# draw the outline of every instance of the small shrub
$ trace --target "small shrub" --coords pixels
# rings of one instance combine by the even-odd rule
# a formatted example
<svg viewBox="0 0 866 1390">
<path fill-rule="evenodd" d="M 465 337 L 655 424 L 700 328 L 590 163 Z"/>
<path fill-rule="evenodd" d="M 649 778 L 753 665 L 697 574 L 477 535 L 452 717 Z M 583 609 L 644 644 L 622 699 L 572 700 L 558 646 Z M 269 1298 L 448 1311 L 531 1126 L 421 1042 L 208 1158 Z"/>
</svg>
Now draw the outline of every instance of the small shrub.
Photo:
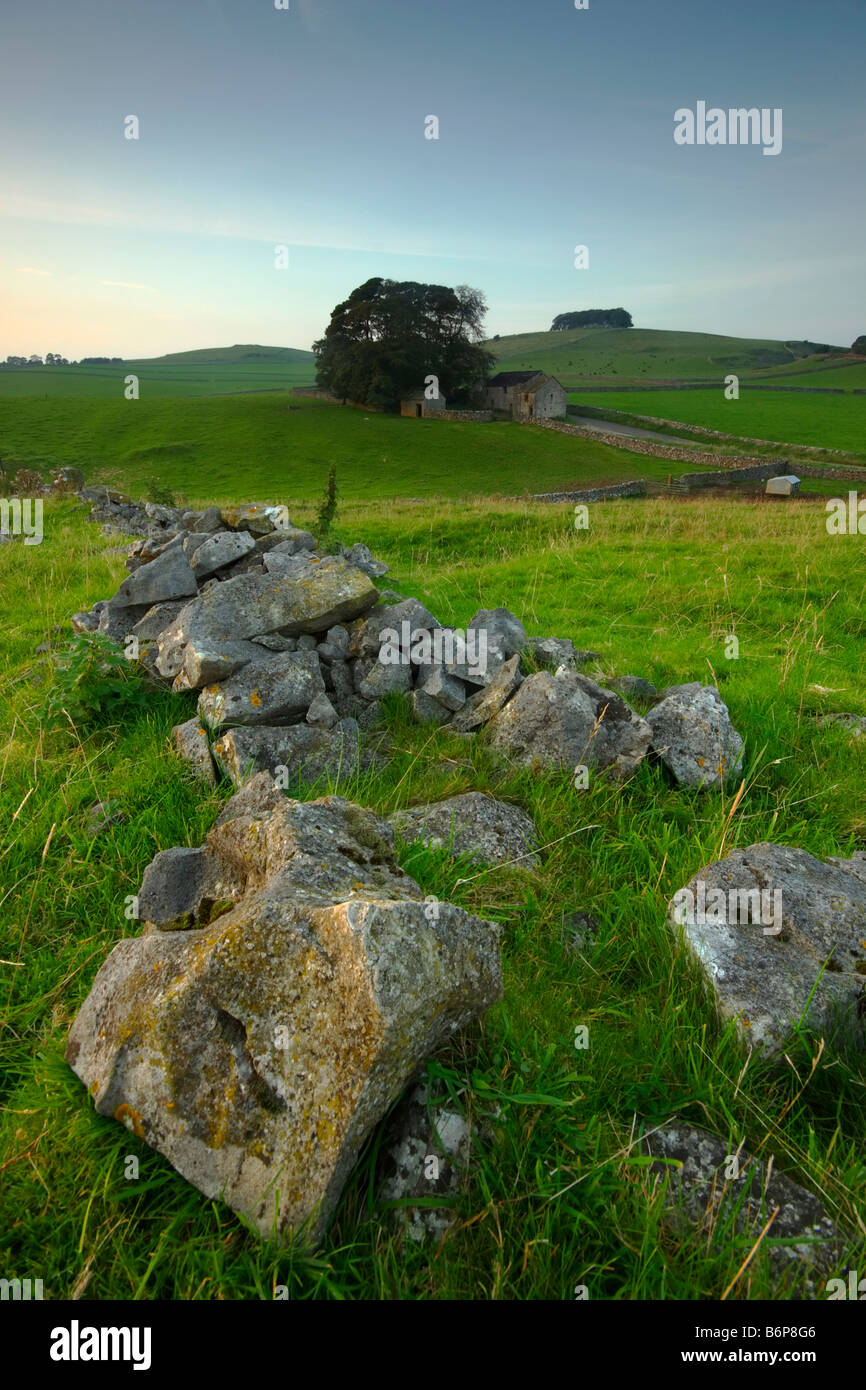
<svg viewBox="0 0 866 1390">
<path fill-rule="evenodd" d="M 45 485 L 39 473 L 34 469 L 20 468 L 12 478 L 9 496 L 21 498 L 42 496 L 46 490 Z"/>
<path fill-rule="evenodd" d="M 87 733 L 100 726 L 114 724 L 145 707 L 148 702 L 148 687 L 140 670 L 125 657 L 121 649 L 104 634 L 86 633 L 75 637 L 66 651 L 56 655 L 54 681 L 46 699 L 46 715 L 49 728 L 68 728 L 70 720 L 79 732 Z"/>
<path fill-rule="evenodd" d="M 328 548 L 332 523 L 336 515 L 338 502 L 338 493 L 336 475 L 336 464 L 330 465 L 325 493 L 317 515 L 317 532 L 320 549 Z"/>
<path fill-rule="evenodd" d="M 174 508 L 177 504 L 173 492 L 168 488 L 156 477 L 151 477 L 147 483 L 148 501 L 156 505 Z"/>
</svg>

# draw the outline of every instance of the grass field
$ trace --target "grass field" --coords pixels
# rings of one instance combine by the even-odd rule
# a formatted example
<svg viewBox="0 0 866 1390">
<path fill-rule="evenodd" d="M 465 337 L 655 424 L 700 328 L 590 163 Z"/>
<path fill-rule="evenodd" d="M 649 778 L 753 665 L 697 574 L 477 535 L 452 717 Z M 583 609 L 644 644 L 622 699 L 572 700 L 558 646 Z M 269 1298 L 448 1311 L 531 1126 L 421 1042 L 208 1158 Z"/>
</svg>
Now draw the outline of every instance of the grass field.
<svg viewBox="0 0 866 1390">
<path fill-rule="evenodd" d="M 315 379 L 314 356 L 310 351 L 255 345 L 236 345 L 232 347 L 195 350 L 149 359 L 132 359 L 105 365 L 3 369 L 0 373 L 0 398 L 27 396 L 47 398 L 62 396 L 124 400 L 126 376 L 137 375 L 140 398 L 206 396 L 238 392 L 287 390 L 297 386 L 312 384 Z"/>
<path fill-rule="evenodd" d="M 64 398 L 0 400 L 0 453 L 9 472 L 22 465 L 49 469 L 65 464 L 82 466 L 88 482 L 107 482 L 135 495 L 144 494 L 152 477 L 192 502 L 209 502 L 213 494 L 240 501 L 276 493 L 307 500 L 321 495 L 331 462 L 337 465 L 339 485 L 347 499 L 525 494 L 650 477 L 660 479 L 697 466 L 639 455 L 603 444 L 509 423 L 484 424 L 407 419 L 276 395 L 199 400 L 102 401 Z"/>
<path fill-rule="evenodd" d="M 844 450 L 860 454 L 866 453 L 866 398 L 847 394 L 842 396 L 742 391 L 738 400 L 726 400 L 720 387 L 714 390 L 615 392 L 594 393 L 586 390 L 569 393 L 569 403 L 575 408 L 585 404 L 602 410 L 618 410 L 720 430 L 734 435 L 793 444 Z"/>
<path fill-rule="evenodd" d="M 770 371 L 774 378 L 788 370 L 802 372 L 827 366 L 826 356 L 801 357 L 798 347 L 790 348 L 780 341 L 741 338 L 703 333 L 638 328 L 624 329 L 597 329 L 508 335 L 485 345 L 497 355 L 497 370 L 517 370 L 535 368 L 554 374 L 567 386 L 595 378 L 614 385 L 618 377 L 637 382 L 645 380 L 721 380 L 732 371 L 749 380 Z"/>
<path fill-rule="evenodd" d="M 381 811 L 463 790 L 488 789 L 527 808 L 548 848 L 541 870 L 502 869 L 458 886 L 466 867 L 404 845 L 401 860 L 426 891 L 502 922 L 506 995 L 478 1027 L 430 1064 L 434 1081 L 470 1119 L 474 1136 L 471 1178 L 458 1200 L 458 1224 L 439 1249 L 401 1243 L 375 1199 L 375 1142 L 363 1153 L 317 1256 L 261 1244 L 223 1205 L 207 1201 L 120 1125 L 98 1117 L 62 1058 L 68 1027 L 111 945 L 137 928 L 122 912 L 156 850 L 200 843 L 226 793 L 201 793 L 167 746 L 169 728 L 192 711 L 194 697 L 157 694 L 115 728 L 51 730 L 45 712 L 53 671 L 33 650 L 69 613 L 113 592 L 125 570 L 73 503 L 49 503 L 43 545 L 0 548 L 0 617 L 4 630 L 0 695 L 7 722 L 0 771 L 0 848 L 6 885 L 0 904 L 3 1005 L 0 1224 L 4 1269 L 44 1279 L 46 1299 L 271 1298 L 276 1282 L 305 1299 L 570 1299 L 580 1282 L 594 1299 L 692 1299 L 762 1297 L 768 1290 L 766 1256 L 772 1233 L 739 1278 L 748 1250 L 737 1238 L 672 1235 L 660 1222 L 661 1198 L 630 1142 L 646 1128 L 678 1115 L 755 1150 L 820 1194 L 848 1231 L 866 1221 L 866 1167 L 862 1143 L 866 1072 L 862 1056 L 823 1057 L 804 1088 L 819 1041 L 803 1033 L 777 1066 L 745 1057 L 714 1020 L 698 979 L 664 923 L 672 892 L 721 850 L 769 839 L 824 855 L 866 846 L 866 744 L 814 723 L 812 715 L 833 709 L 866 713 L 866 660 L 862 550 L 857 537 L 827 537 L 819 509 L 795 504 L 780 509 L 708 499 L 592 507 L 589 531 L 575 532 L 569 508 L 510 504 L 354 502 L 337 514 L 339 540 L 363 539 L 393 567 L 383 583 L 423 599 L 442 620 L 463 624 L 479 606 L 509 606 L 533 633 L 565 635 L 601 653 L 598 675 L 630 672 L 663 682 L 716 679 L 746 743 L 746 792 L 733 814 L 729 797 L 673 789 L 648 764 L 621 790 L 599 782 L 578 793 L 564 775 L 527 776 L 494 759 L 483 743 L 412 726 L 397 701 L 389 714 L 390 759 L 384 771 L 350 786 L 348 795 Z M 597 943 L 580 957 L 565 949 L 562 915 L 590 910 L 601 922 Z M 93 841 L 84 833 L 88 809 L 110 798 L 124 819 Z M 291 472 L 284 493 L 302 524 L 315 515 L 308 488 Z M 212 500 L 224 498 L 223 487 L 200 471 L 195 486 Z M 589 1026 L 590 1050 L 574 1051 L 575 1025 Z M 723 657 L 728 633 L 740 638 L 740 660 Z M 123 1177 L 130 1153 L 141 1162 L 137 1180 Z"/>
</svg>

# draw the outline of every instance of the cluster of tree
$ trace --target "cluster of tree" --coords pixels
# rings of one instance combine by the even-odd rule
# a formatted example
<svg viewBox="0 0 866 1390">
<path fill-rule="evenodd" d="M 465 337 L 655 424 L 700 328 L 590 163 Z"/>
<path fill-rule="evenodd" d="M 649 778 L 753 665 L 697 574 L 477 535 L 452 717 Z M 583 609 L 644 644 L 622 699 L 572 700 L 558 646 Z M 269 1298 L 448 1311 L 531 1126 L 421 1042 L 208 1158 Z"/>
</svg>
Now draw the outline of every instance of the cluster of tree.
<svg viewBox="0 0 866 1390">
<path fill-rule="evenodd" d="M 32 354 L 28 357 L 9 355 L 0 366 L 11 367 L 54 365 L 70 365 L 68 359 L 59 354 L 47 353 L 43 363 L 43 358 L 37 354 Z"/>
<path fill-rule="evenodd" d="M 336 397 L 386 409 L 396 409 L 406 393 L 422 388 L 429 374 L 437 377 L 440 395 L 457 401 L 465 399 L 484 381 L 495 358 L 478 344 L 484 337 L 482 325 L 487 308 L 482 293 L 464 285 L 454 288 L 374 277 L 354 290 L 345 301 L 335 307 L 323 338 L 312 345 L 317 359 L 317 383 Z"/>
<path fill-rule="evenodd" d="M 81 359 L 79 365 L 101 365 L 121 363 L 125 360 L 121 357 L 86 357 Z"/>
<path fill-rule="evenodd" d="M 557 315 L 552 322 L 550 331 L 561 331 L 584 327 L 628 328 L 633 326 L 632 316 L 622 307 L 610 309 L 594 309 L 568 312 Z"/>
<path fill-rule="evenodd" d="M 856 354 L 866 356 L 866 335 L 861 335 L 856 338 L 851 347 L 851 351 Z"/>
</svg>

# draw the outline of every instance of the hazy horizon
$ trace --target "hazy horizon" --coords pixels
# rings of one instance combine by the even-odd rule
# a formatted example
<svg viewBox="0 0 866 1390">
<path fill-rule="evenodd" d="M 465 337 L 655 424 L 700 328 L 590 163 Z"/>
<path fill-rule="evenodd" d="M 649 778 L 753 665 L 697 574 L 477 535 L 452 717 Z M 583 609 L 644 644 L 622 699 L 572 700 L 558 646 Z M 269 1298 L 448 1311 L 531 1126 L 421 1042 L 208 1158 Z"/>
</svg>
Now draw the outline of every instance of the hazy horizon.
<svg viewBox="0 0 866 1390">
<path fill-rule="evenodd" d="M 806 0 L 733 0 L 721 9 L 696 0 L 593 0 L 579 12 L 570 0 L 478 0 L 470 9 L 448 0 L 433 8 L 403 0 L 290 0 L 289 10 L 228 0 L 190 0 L 180 11 L 166 0 L 121 9 L 105 0 L 48 1 L 5 16 L 0 125 L 4 139 L 0 354 L 151 357 L 207 345 L 270 344 L 306 349 L 323 333 L 334 305 L 370 276 L 478 287 L 488 300 L 488 335 L 539 331 L 567 309 L 624 306 L 638 327 L 848 345 L 864 331 L 863 174 L 866 107 L 861 78 L 866 12 L 861 0 L 829 0 L 818 10 Z M 780 149 L 770 158 L 755 144 L 677 144 L 675 112 L 708 107 L 779 112 Z M 577 245 L 589 247 L 589 269 L 574 268 Z M 138 140 L 124 136 L 130 115 L 139 121 Z M 424 138 L 432 115 L 439 121 L 438 139 Z M 287 247 L 287 268 L 275 267 L 279 246 Z"/>
</svg>

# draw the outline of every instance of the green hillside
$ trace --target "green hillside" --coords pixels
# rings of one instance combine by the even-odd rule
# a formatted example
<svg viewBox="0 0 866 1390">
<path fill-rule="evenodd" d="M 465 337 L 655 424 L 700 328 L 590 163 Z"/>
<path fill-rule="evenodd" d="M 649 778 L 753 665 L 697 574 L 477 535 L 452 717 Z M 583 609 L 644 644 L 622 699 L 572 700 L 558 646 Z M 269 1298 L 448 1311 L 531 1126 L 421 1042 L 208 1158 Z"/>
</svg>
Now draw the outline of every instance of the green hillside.
<svg viewBox="0 0 866 1390">
<path fill-rule="evenodd" d="M 148 359 L 127 359 L 124 364 L 131 366 L 135 363 L 152 367 L 163 364 L 170 366 L 199 365 L 246 365 L 286 363 L 312 365 L 314 361 L 314 354 L 308 350 L 256 344 L 236 344 L 230 347 L 218 347 L 171 353 Z"/>
<path fill-rule="evenodd" d="M 801 373 L 829 365 L 827 353 L 807 355 L 817 345 L 801 342 L 786 344 L 778 340 L 741 338 L 704 333 L 646 329 L 642 328 L 616 329 L 589 328 L 562 332 L 542 332 L 504 336 L 484 344 L 496 354 L 498 370 L 518 370 L 536 367 L 557 376 L 566 386 L 596 380 L 605 383 L 684 380 L 718 380 L 731 371 L 749 380 L 774 369 L 776 373 L 792 370 Z"/>
<path fill-rule="evenodd" d="M 151 359 L 131 359 L 118 363 L 102 365 L 5 369 L 0 372 L 0 399 L 11 397 L 96 397 L 124 399 L 126 377 L 131 373 L 138 377 L 140 398 L 209 396 L 253 391 L 280 391 L 315 383 L 314 355 L 294 349 L 260 349 L 262 353 L 287 354 L 244 359 L 230 355 L 242 350 L 229 348 L 177 354 Z"/>
<path fill-rule="evenodd" d="M 321 497 L 330 463 L 336 463 L 341 496 L 346 500 L 437 497 L 508 496 L 618 482 L 690 471 L 696 465 L 646 457 L 598 442 L 515 425 L 413 420 L 321 403 L 280 393 L 183 400 L 141 398 L 138 402 L 61 398 L 0 400 L 0 453 L 9 472 L 26 465 L 44 472 L 66 464 L 82 467 L 88 482 L 106 482 L 136 496 L 146 495 L 152 478 L 196 505 L 215 496 L 241 501 L 259 497 L 310 502 Z"/>
</svg>

